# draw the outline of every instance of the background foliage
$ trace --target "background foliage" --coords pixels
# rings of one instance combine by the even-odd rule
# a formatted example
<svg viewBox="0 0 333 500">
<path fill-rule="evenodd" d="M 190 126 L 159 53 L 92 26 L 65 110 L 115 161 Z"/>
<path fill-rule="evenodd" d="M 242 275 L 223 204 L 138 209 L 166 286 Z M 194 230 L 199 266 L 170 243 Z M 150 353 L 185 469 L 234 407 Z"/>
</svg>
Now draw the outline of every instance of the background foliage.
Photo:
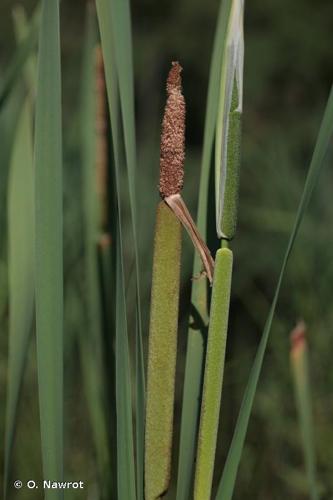
<svg viewBox="0 0 333 500">
<path fill-rule="evenodd" d="M 235 251 L 234 277 L 224 388 L 223 422 L 217 463 L 223 464 L 251 364 L 271 299 L 282 256 L 291 227 L 323 110 L 333 77 L 331 31 L 333 8 L 331 1 L 288 0 L 250 0 L 246 4 L 245 31 L 244 120 L 239 225 Z M 332 160 L 331 156 L 312 201 L 287 272 L 259 387 L 234 498 L 279 499 L 286 495 L 296 500 L 307 498 L 304 469 L 289 362 L 289 333 L 298 318 L 304 318 L 308 328 L 319 480 L 323 499 L 333 497 L 332 463 L 333 374 L 331 366 L 333 312 L 331 306 L 333 286 L 332 247 Z M 147 333 L 154 217 L 157 200 L 159 133 L 165 96 L 164 83 L 170 61 L 178 58 L 184 68 L 184 92 L 187 102 L 187 152 L 184 198 L 195 214 L 209 66 L 218 5 L 217 1 L 184 0 L 180 2 L 172 1 L 134 0 L 132 4 L 138 158 L 137 184 L 141 275 L 143 294 L 143 331 Z M 79 94 L 83 47 L 85 1 L 62 0 L 61 17 L 63 77 L 65 314 L 65 436 L 67 477 L 87 481 L 92 495 L 97 488 L 96 465 L 82 384 L 77 342 L 78 332 L 85 327 L 85 287 L 81 280 L 84 267 L 82 193 L 82 172 L 79 153 L 80 133 Z M 32 347 L 21 400 L 18 431 L 15 450 L 14 475 L 23 480 L 41 476 L 35 351 Z M 10 151 L 3 147 L 1 153 L 0 186 L 0 397 L 4 402 L 6 385 L 8 312 L 7 291 L 6 192 L 7 167 Z M 191 244 L 184 235 L 178 377 L 181 382 L 183 374 L 192 262 Z M 10 0 L 2 0 L 0 7 L 0 79 L 11 59 L 15 46 Z M 0 128 L 4 143 L 15 117 L 18 100 L 13 96 L 2 112 Z M 179 420 L 182 383 L 178 383 L 176 424 Z M 211 215 L 211 244 L 214 248 L 215 221 Z M 22 3 L 30 14 L 36 2 L 28 0 Z M 4 434 L 4 404 L 0 416 L 0 434 Z M 39 499 L 38 494 L 25 492 L 25 499 Z M 71 492 L 71 499 L 82 498 L 79 493 Z M 127 265 L 131 270 L 132 256 L 129 252 Z"/>
</svg>

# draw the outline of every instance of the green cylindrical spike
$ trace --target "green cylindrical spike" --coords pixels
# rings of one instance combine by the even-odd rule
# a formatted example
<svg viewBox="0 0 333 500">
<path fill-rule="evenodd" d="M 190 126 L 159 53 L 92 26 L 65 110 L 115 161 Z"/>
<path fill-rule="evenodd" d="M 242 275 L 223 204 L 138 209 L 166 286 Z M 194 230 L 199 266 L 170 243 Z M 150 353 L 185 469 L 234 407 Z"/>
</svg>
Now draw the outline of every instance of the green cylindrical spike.
<svg viewBox="0 0 333 500">
<path fill-rule="evenodd" d="M 180 274 L 181 242 L 181 224 L 171 210 L 163 201 L 158 205 L 155 235 L 150 321 L 146 412 L 145 455 L 145 500 L 157 500 L 167 490 L 170 476 L 174 402 L 178 320 Z"/>
<path fill-rule="evenodd" d="M 230 239 L 234 237 L 236 230 L 239 192 L 240 165 L 241 155 L 241 135 L 242 115 L 238 108 L 238 95 L 236 79 L 235 78 L 233 89 L 232 102 L 229 115 L 229 124 L 227 142 L 227 151 L 226 174 L 224 190 L 221 225 L 221 230 L 225 238 Z"/>
<path fill-rule="evenodd" d="M 233 259 L 232 251 L 228 248 L 222 248 L 217 251 L 215 265 L 208 339 L 200 420 L 194 492 L 194 500 L 210 500 L 213 475 L 216 445 L 219 420 L 222 387 L 228 322 Z"/>
</svg>

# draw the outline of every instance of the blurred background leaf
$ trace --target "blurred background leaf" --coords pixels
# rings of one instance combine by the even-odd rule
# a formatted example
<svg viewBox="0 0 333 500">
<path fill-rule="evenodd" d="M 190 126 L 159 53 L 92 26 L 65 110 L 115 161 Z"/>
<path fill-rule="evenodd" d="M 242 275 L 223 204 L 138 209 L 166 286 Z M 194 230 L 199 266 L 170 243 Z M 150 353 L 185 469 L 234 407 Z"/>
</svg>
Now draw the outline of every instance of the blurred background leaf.
<svg viewBox="0 0 333 500">
<path fill-rule="evenodd" d="M 331 39 L 332 1 L 320 0 L 315 4 L 307 0 L 271 0 L 267 2 L 253 0 L 245 5 L 245 27 L 244 121 L 240 202 L 231 309 L 224 384 L 225 404 L 222 411 L 215 488 L 224 463 L 250 368 L 268 310 L 284 250 L 304 181 L 305 171 L 319 126 L 322 112 L 333 77 Z M 318 477 L 323 487 L 323 499 L 333 496 L 332 418 L 333 414 L 331 354 L 333 347 L 331 298 L 333 285 L 332 246 L 332 172 L 329 168 L 323 173 L 304 220 L 288 269 L 255 402 L 234 495 L 235 499 L 279 500 L 284 496 L 299 500 L 307 499 L 307 484 L 303 469 L 302 451 L 298 437 L 298 425 L 288 359 L 289 345 L 288 332 L 301 315 L 308 325 L 311 348 L 309 359 L 313 381 L 313 410 L 317 442 Z M 196 211 L 209 69 L 219 2 L 192 0 L 174 1 L 132 0 L 132 13 L 137 152 L 138 161 L 136 178 L 138 233 L 140 261 L 142 316 L 144 344 L 147 332 L 153 240 L 154 208 L 158 200 L 158 169 L 160 125 L 165 96 L 164 85 L 170 61 L 178 59 L 184 68 L 184 92 L 187 102 L 187 143 L 184 197 L 193 215 Z M 101 493 L 96 455 L 82 385 L 77 336 L 86 330 L 85 314 L 84 265 L 84 220 L 82 207 L 80 150 L 81 144 L 79 79 L 84 39 L 85 0 L 61 1 L 61 15 L 64 151 L 64 201 L 65 357 L 66 468 L 68 477 L 81 477 L 87 481 L 89 493 L 94 499 Z M 0 113 L 1 148 L 0 155 L 0 314 L 2 334 L 0 338 L 0 396 L 4 398 L 6 387 L 8 314 L 6 180 L 18 113 L 22 105 L 22 90 L 18 88 L 10 93 Z M 28 477 L 41 475 L 38 445 L 38 418 L 35 395 L 35 354 L 29 362 L 22 395 L 25 416 L 19 415 L 18 430 L 19 450 L 14 450 L 13 473 Z M 173 472 L 176 478 L 179 431 L 193 258 L 191 246 L 184 237 L 177 385 L 176 426 Z M 11 16 L 12 0 L 3 0 L 0 5 L 0 78 L 1 82 L 17 49 Z M 125 244 L 124 249 L 128 299 L 133 305 L 133 246 Z M 126 241 L 130 241 L 130 214 L 126 193 L 123 214 Z M 130 309 L 130 355 L 134 357 L 133 328 L 136 314 Z M 215 222 L 208 226 L 211 249 L 215 246 Z M 36 5 L 35 0 L 24 0 L 29 17 Z M 41 500 L 40 491 L 27 494 L 27 500 Z M 0 432 L 4 433 L 4 414 L 0 412 Z M 72 491 L 72 500 L 80 500 L 80 492 Z M 169 497 L 174 499 L 175 487 L 173 483 Z"/>
<path fill-rule="evenodd" d="M 34 191 L 32 137 L 32 108 L 30 98 L 26 97 L 19 120 L 13 150 L 8 191 L 9 203 L 8 211 L 9 243 L 9 302 L 10 306 L 9 321 L 9 337 L 7 402 L 5 461 L 5 473 L 4 484 L 6 496 L 10 472 L 11 459 L 17 418 L 17 409 L 31 336 L 33 326 L 34 310 L 34 229 L 33 195 Z"/>
<path fill-rule="evenodd" d="M 43 476 L 46 480 L 63 481 L 64 467 L 63 425 L 64 420 L 63 405 L 63 336 L 64 305 L 63 296 L 63 247 L 62 130 L 61 75 L 59 1 L 42 0 L 42 9 L 38 48 L 38 69 L 36 99 L 34 156 L 34 217 L 35 233 L 34 262 L 38 380 L 43 472 Z M 63 491 L 55 489 L 46 489 L 45 500 L 63 500 Z"/>
</svg>

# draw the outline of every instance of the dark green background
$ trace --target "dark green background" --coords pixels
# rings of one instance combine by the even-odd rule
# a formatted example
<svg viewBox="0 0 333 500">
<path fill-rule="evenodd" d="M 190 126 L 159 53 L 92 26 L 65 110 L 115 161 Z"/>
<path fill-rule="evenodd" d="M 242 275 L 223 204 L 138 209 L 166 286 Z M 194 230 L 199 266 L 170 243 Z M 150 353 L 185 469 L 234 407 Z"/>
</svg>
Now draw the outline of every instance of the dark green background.
<svg viewBox="0 0 333 500">
<path fill-rule="evenodd" d="M 246 4 L 245 27 L 244 121 L 240 203 L 238 232 L 232 246 L 235 253 L 234 277 L 223 406 L 216 473 L 221 471 L 249 371 L 268 310 L 283 255 L 333 76 L 333 3 L 329 0 L 247 0 Z M 332 158 L 331 154 L 327 159 L 327 167 L 316 191 L 289 266 L 256 399 L 236 488 L 235 499 L 272 500 L 284 498 L 299 500 L 308 498 L 297 417 L 289 365 L 289 334 L 299 317 L 307 322 L 321 499 L 333 498 L 333 381 L 332 358 L 333 234 L 333 189 Z M 138 157 L 138 182 L 139 227 L 146 324 L 148 316 L 154 212 L 157 200 L 159 134 L 165 96 L 164 85 L 170 61 L 179 60 L 184 68 L 183 77 L 184 94 L 187 102 L 186 165 L 184 197 L 194 214 L 196 206 L 207 87 L 212 46 L 219 2 L 211 0 L 155 1 L 137 0 L 132 3 Z M 82 228 L 80 184 L 81 174 L 78 150 L 79 136 L 80 77 L 84 31 L 85 1 L 63 0 L 61 4 L 65 205 L 66 363 L 66 390 L 67 468 L 70 478 L 85 479 L 93 485 L 95 477 L 91 435 L 81 383 L 75 337 L 78 326 L 71 308 L 70 295 L 78 293 L 82 259 Z M 34 356 L 32 352 L 22 398 L 15 456 L 15 475 L 21 479 L 40 476 L 40 461 Z M 184 254 L 176 425 L 178 431 L 191 275 L 192 249 L 184 236 Z M 6 242 L 1 228 L 0 281 L 1 288 L 0 397 L 4 402 L 6 385 L 7 329 L 8 307 L 6 300 Z M 4 73 L 15 49 L 11 12 L 14 2 L 2 0 L 0 6 L 0 75 Z M 209 227 L 212 248 L 216 245 L 214 234 L 215 223 L 212 211 Z M 4 410 L 4 404 L 0 415 L 0 431 L 3 436 Z M 30 12 L 35 2 L 21 2 Z M 3 198 L 1 220 L 6 217 Z M 38 498 L 22 494 L 12 498 Z M 3 180 L 6 165 L 0 165 Z"/>
</svg>

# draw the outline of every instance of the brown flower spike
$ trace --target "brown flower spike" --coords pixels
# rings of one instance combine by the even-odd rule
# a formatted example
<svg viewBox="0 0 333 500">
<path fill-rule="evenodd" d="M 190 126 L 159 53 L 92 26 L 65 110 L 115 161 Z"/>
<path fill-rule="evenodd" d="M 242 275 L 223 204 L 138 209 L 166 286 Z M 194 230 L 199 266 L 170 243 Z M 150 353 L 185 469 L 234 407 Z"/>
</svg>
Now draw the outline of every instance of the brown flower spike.
<svg viewBox="0 0 333 500">
<path fill-rule="evenodd" d="M 162 124 L 160 166 L 160 177 L 159 190 L 162 197 L 186 229 L 201 257 L 208 279 L 212 283 L 214 267 L 214 262 L 209 250 L 204 241 L 201 237 L 195 224 L 180 193 L 183 186 L 185 151 L 185 100 L 181 92 L 181 74 L 182 68 L 178 62 L 172 62 L 172 66 L 169 73 L 166 86 L 168 96 Z"/>
<path fill-rule="evenodd" d="M 160 166 L 160 182 L 159 187 L 160 193 L 163 198 L 180 192 L 183 186 L 185 151 L 185 100 L 181 92 L 181 74 L 182 68 L 178 62 L 172 62 L 172 66 L 167 79 L 167 92 L 168 96 L 163 119 L 161 139 Z"/>
</svg>

